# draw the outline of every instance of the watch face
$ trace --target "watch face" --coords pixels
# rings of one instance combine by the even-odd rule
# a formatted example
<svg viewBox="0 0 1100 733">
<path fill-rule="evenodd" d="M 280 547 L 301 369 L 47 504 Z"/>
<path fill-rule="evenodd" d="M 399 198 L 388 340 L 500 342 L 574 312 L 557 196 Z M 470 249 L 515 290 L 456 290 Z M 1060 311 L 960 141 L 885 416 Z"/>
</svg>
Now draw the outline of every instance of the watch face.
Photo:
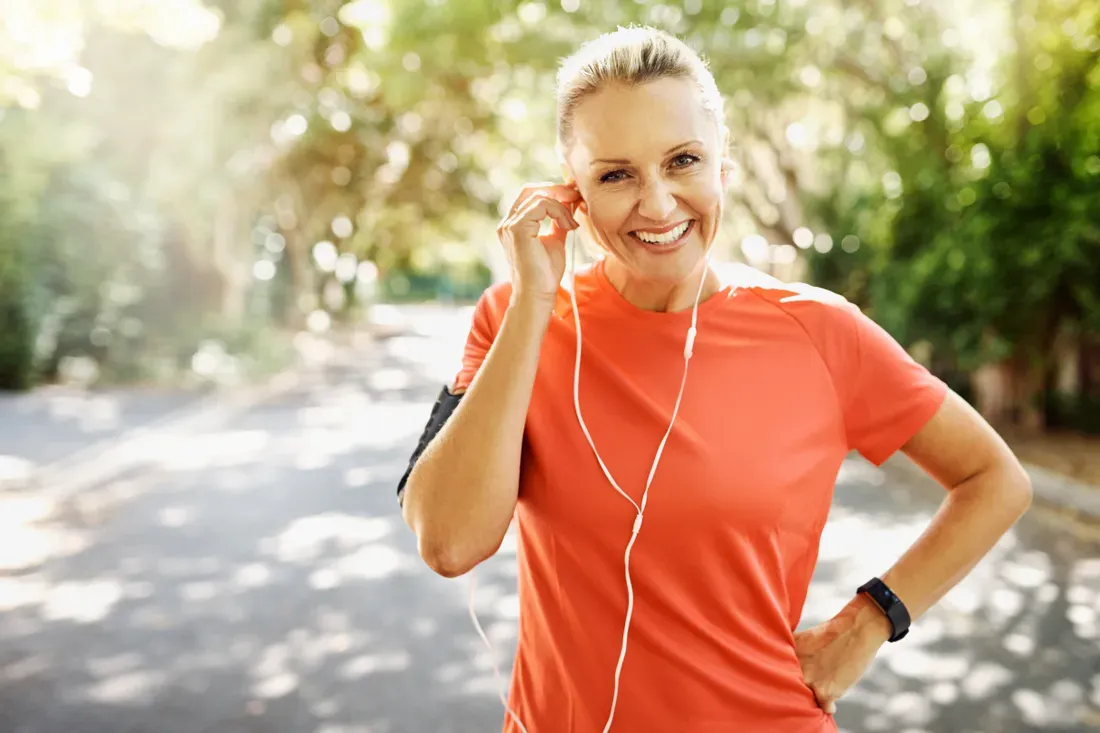
<svg viewBox="0 0 1100 733">
<path fill-rule="evenodd" d="M 879 578 L 874 578 L 860 587 L 859 592 L 866 592 L 881 609 L 890 621 L 893 627 L 893 635 L 889 641 L 898 641 L 907 634 L 910 621 L 908 610 L 898 596 L 883 582 Z"/>
</svg>

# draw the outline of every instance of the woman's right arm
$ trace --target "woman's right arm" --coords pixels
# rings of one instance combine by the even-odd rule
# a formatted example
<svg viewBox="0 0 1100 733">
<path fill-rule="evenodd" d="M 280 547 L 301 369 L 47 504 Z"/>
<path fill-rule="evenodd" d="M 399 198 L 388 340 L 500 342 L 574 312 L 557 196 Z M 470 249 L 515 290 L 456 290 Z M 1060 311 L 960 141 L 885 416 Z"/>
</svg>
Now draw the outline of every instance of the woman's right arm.
<svg viewBox="0 0 1100 733">
<path fill-rule="evenodd" d="M 464 396 L 411 468 L 404 486 L 403 516 L 417 536 L 419 554 L 432 569 L 446 577 L 462 575 L 498 551 L 513 516 L 519 492 L 520 463 L 525 425 L 543 339 L 550 321 L 564 267 L 564 245 L 566 232 L 577 227 L 571 211 L 579 195 L 570 187 L 541 185 L 525 188 L 498 231 L 511 263 L 513 288 L 510 304 L 493 339 Z M 549 234 L 539 235 L 540 222 L 548 217 L 554 222 Z"/>
<path fill-rule="evenodd" d="M 447 578 L 462 575 L 497 551 L 511 522 L 517 500 L 523 434 L 542 342 L 552 310 L 541 302 L 516 300 L 507 310 L 490 350 L 456 409 L 422 453 L 409 475 L 404 489 L 403 516 L 416 535 L 420 555 L 433 570 Z"/>
</svg>

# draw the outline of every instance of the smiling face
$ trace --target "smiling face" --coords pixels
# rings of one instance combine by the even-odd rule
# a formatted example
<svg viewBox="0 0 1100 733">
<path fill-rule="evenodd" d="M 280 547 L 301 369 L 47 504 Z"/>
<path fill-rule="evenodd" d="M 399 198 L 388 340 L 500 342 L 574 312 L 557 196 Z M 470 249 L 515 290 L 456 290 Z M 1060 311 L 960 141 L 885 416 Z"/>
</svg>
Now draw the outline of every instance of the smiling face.
<svg viewBox="0 0 1100 733">
<path fill-rule="evenodd" d="M 589 234 L 614 257 L 607 264 L 620 271 L 618 279 L 673 288 L 692 275 L 697 275 L 721 221 L 724 191 L 722 168 L 726 142 L 724 130 L 704 105 L 698 86 L 688 79 L 672 77 L 634 86 L 612 84 L 583 99 L 576 109 L 565 157 L 583 198 Z"/>
</svg>

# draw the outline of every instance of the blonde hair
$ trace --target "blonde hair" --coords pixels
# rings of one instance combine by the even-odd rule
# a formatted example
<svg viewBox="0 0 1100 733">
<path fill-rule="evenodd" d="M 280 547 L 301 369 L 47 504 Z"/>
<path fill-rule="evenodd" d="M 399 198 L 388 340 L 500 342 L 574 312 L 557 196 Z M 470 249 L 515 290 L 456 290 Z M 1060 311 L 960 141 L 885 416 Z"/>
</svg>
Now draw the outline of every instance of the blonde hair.
<svg viewBox="0 0 1100 733">
<path fill-rule="evenodd" d="M 574 111 L 583 99 L 610 84 L 639 85 L 665 78 L 688 78 L 699 87 L 704 107 L 713 114 L 720 129 L 724 124 L 724 102 L 714 78 L 703 59 L 683 41 L 659 29 L 635 26 L 616 29 L 584 44 L 572 55 L 563 61 L 557 74 L 557 135 L 559 151 L 572 141 Z"/>
</svg>

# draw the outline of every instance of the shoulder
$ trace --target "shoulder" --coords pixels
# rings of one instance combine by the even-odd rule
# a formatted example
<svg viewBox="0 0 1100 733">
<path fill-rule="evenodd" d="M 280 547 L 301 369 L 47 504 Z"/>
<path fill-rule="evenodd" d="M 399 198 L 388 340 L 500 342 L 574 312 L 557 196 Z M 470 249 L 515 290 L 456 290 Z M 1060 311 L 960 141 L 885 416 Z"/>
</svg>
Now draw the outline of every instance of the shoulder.
<svg viewBox="0 0 1100 733">
<path fill-rule="evenodd" d="M 777 333 L 782 328 L 787 334 L 791 334 L 814 353 L 828 371 L 841 404 L 847 403 L 857 381 L 864 352 L 863 344 L 870 320 L 864 315 L 859 307 L 834 291 L 800 282 L 784 282 L 759 271 L 747 272 L 753 268 L 746 268 L 740 274 L 741 281 L 734 283 L 742 297 L 752 298 L 758 306 L 757 312 L 770 314 Z"/>
<path fill-rule="evenodd" d="M 801 282 L 785 282 L 747 266 L 731 268 L 731 284 L 736 287 L 739 298 L 748 299 L 774 338 L 792 337 L 809 347 L 825 365 L 840 389 L 847 376 L 858 370 L 861 348 L 861 335 L 866 319 L 859 307 L 836 292 Z"/>
<path fill-rule="evenodd" d="M 512 283 L 509 281 L 500 281 L 492 284 L 483 292 L 479 299 L 479 306 L 481 306 L 496 310 L 503 308 L 507 308 L 512 294 Z"/>
<path fill-rule="evenodd" d="M 738 292 L 749 295 L 772 310 L 783 314 L 798 322 L 805 329 L 831 327 L 844 329 L 852 326 L 853 317 L 860 313 L 859 307 L 834 291 L 801 282 L 786 282 L 747 265 L 735 264 L 727 267 L 722 278 Z"/>
<path fill-rule="evenodd" d="M 475 307 L 473 318 L 475 328 L 487 332 L 487 335 L 494 334 L 498 329 L 509 306 L 512 293 L 512 284 L 509 280 L 492 284 L 482 292 Z"/>
</svg>

